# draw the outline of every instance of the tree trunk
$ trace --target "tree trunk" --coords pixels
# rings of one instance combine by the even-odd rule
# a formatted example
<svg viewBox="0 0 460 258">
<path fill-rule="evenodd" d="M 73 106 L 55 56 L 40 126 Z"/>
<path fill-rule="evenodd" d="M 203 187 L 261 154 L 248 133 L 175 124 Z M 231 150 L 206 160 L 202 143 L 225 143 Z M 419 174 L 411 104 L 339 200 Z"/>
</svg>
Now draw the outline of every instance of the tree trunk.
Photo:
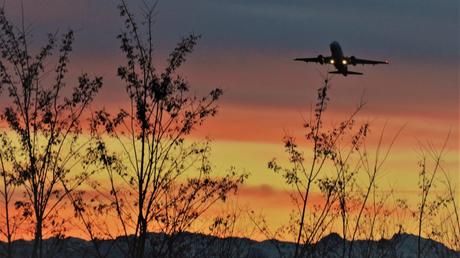
<svg viewBox="0 0 460 258">
<path fill-rule="evenodd" d="M 37 219 L 35 232 L 34 235 L 34 244 L 32 254 L 32 258 L 42 258 L 42 218 L 39 216 Z"/>
<path fill-rule="evenodd" d="M 134 258 L 143 258 L 144 256 L 145 248 L 145 244 L 147 236 L 147 223 L 145 219 L 146 218 L 139 217 L 139 222 L 138 222 L 140 225 L 139 235 L 140 236 L 136 237 L 135 242 L 133 253 Z"/>
</svg>

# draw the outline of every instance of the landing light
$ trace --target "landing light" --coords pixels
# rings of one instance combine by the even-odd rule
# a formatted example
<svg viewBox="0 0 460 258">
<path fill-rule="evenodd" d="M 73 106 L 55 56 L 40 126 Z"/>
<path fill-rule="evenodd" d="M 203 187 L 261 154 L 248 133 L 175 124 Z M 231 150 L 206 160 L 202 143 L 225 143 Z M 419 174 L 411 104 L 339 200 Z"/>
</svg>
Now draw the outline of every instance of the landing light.
<svg viewBox="0 0 460 258">
<path fill-rule="evenodd" d="M 346 65 L 347 64 L 347 60 L 343 59 L 345 60 L 342 60 L 342 64 Z"/>
</svg>

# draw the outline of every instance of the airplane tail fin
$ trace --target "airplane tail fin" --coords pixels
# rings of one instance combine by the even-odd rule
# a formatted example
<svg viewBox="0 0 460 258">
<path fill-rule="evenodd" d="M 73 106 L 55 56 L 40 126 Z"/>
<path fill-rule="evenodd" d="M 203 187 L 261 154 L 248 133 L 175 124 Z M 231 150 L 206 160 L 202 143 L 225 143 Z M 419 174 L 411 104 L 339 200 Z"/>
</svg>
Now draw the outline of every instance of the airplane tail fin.
<svg viewBox="0 0 460 258">
<path fill-rule="evenodd" d="M 345 75 L 345 76 L 349 74 L 354 75 L 363 75 L 363 73 L 351 71 L 347 71 L 347 73 L 343 75 Z M 328 73 L 335 74 L 342 74 L 342 72 L 338 71 L 332 71 Z"/>
</svg>

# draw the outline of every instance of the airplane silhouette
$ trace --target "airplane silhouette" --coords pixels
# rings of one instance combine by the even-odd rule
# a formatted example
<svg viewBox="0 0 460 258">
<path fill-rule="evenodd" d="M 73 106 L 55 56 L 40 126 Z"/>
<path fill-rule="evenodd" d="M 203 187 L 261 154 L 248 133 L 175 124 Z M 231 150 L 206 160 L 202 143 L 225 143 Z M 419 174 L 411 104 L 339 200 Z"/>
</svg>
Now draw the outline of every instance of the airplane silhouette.
<svg viewBox="0 0 460 258">
<path fill-rule="evenodd" d="M 379 64 L 388 64 L 388 61 L 380 61 L 361 59 L 357 58 L 354 56 L 347 57 L 343 55 L 343 52 L 340 45 L 337 41 L 334 41 L 330 44 L 331 56 L 326 56 L 318 55 L 317 57 L 309 58 L 296 58 L 293 60 L 297 61 L 312 62 L 322 64 L 320 65 L 326 64 L 330 64 L 334 65 L 337 70 L 328 72 L 334 74 L 341 74 L 346 77 L 348 74 L 357 75 L 362 75 L 363 73 L 351 71 L 348 70 L 348 64 L 354 65 L 359 64 L 365 65 L 366 64 L 370 64 L 374 65 Z"/>
</svg>

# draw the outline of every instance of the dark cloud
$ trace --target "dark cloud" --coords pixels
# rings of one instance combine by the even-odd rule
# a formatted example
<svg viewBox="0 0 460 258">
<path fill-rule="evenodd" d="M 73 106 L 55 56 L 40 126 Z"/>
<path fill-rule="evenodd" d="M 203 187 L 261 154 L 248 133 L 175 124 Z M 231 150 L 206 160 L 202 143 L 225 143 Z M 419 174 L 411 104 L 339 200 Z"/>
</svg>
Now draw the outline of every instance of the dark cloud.
<svg viewBox="0 0 460 258">
<path fill-rule="evenodd" d="M 155 34 L 158 55 L 162 61 L 168 52 L 181 37 L 192 32 L 202 34 L 202 39 L 186 68 L 191 79 L 206 89 L 219 85 L 227 89 L 226 102 L 247 105 L 291 105 L 298 106 L 304 104 L 303 92 L 311 92 L 319 82 L 308 78 L 319 78 L 315 66 L 290 62 L 292 56 L 328 54 L 328 44 L 333 40 L 339 40 L 346 53 L 364 57 L 390 59 L 393 64 L 387 67 L 355 68 L 366 72 L 366 76 L 338 81 L 342 86 L 336 90 L 343 99 L 349 99 L 350 89 L 354 89 L 353 96 L 367 86 L 372 101 L 388 109 L 404 106 L 415 109 L 432 100 L 433 95 L 446 109 L 452 109 L 458 104 L 459 40 L 459 18 L 457 1 L 419 0 L 388 0 L 384 1 L 366 0 L 349 1 L 259 0 L 197 0 L 191 1 L 159 0 L 156 17 Z M 77 31 L 77 41 L 74 55 L 84 69 L 84 62 L 90 62 L 95 71 L 104 75 L 110 83 L 115 82 L 114 74 L 116 61 L 120 58 L 116 36 L 121 30 L 122 22 L 118 15 L 116 0 L 23 0 L 27 24 L 37 38 L 44 33 L 73 28 Z M 7 14 L 19 22 L 21 6 L 20 1 L 6 1 Z M 129 0 L 129 5 L 134 12 L 140 14 L 144 2 L 140 0 Z M 431 109 L 430 105 L 424 105 L 424 109 Z M 93 63 L 104 63 L 101 67 Z M 388 99 L 392 100 L 392 105 L 388 105 Z M 311 83 L 302 83 L 303 79 Z"/>
<path fill-rule="evenodd" d="M 184 33 L 194 30 L 203 33 L 206 38 L 206 46 L 213 48 L 246 48 L 276 50 L 283 49 L 305 51 L 317 51 L 326 48 L 328 43 L 334 39 L 343 42 L 349 51 L 371 53 L 382 55 L 400 56 L 402 58 L 414 58 L 418 60 L 432 60 L 448 62 L 454 57 L 458 58 L 458 13 L 457 4 L 453 1 L 417 1 L 355 1 L 351 2 L 343 1 L 195 1 L 183 12 L 176 1 L 161 2 L 159 20 L 160 30 L 167 29 L 171 26 Z"/>
<path fill-rule="evenodd" d="M 340 40 L 350 52 L 373 53 L 382 56 L 397 56 L 403 59 L 412 59 L 454 63 L 459 58 L 458 3 L 454 1 L 421 0 L 353 1 L 307 1 L 253 0 L 249 1 L 207 0 L 185 1 L 169 0 L 159 2 L 157 12 L 157 25 L 155 29 L 157 33 L 159 48 L 165 48 L 179 39 L 183 35 L 193 32 L 204 35 L 203 46 L 214 49 L 237 49 L 246 48 L 275 51 L 280 49 L 304 51 L 309 52 L 327 50 L 327 44 L 333 40 Z M 62 28 L 72 27 L 81 31 L 82 40 L 93 43 L 93 48 L 84 43 L 86 49 L 110 50 L 118 46 L 112 42 L 120 27 L 116 6 L 117 0 L 79 0 L 24 0 L 26 18 L 41 29 L 54 30 L 58 27 Z M 18 16 L 20 7 L 19 1 L 7 1 L 6 6 L 13 15 Z M 128 1 L 133 11 L 140 13 L 143 5 L 143 0 Z"/>
</svg>

